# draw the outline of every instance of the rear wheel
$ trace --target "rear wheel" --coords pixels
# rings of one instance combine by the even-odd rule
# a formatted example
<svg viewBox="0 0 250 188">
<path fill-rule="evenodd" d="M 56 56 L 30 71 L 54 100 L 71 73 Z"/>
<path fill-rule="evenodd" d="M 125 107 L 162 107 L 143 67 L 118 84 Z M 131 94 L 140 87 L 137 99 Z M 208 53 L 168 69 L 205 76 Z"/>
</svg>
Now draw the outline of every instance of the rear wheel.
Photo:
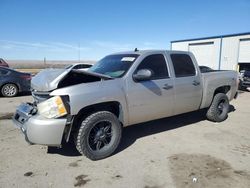
<svg viewBox="0 0 250 188">
<path fill-rule="evenodd" d="M 76 147 L 79 152 L 87 157 L 92 160 L 97 160 L 102 159 L 111 155 L 115 151 L 119 144 L 121 139 L 122 128 L 120 123 L 117 117 L 113 113 L 106 111 L 101 111 L 92 114 L 85 119 L 81 122 L 81 125 L 76 135 L 75 143 L 76 141 Z"/>
<path fill-rule="evenodd" d="M 211 105 L 208 110 L 206 115 L 208 119 L 215 122 L 219 122 L 223 121 L 228 117 L 229 105 L 229 101 L 227 95 L 223 93 L 219 93 L 214 96 L 214 97 Z"/>
<path fill-rule="evenodd" d="M 1 94 L 5 97 L 13 97 L 17 95 L 18 93 L 18 87 L 16 85 L 12 84 L 5 84 L 2 88 L 1 90 Z"/>
</svg>

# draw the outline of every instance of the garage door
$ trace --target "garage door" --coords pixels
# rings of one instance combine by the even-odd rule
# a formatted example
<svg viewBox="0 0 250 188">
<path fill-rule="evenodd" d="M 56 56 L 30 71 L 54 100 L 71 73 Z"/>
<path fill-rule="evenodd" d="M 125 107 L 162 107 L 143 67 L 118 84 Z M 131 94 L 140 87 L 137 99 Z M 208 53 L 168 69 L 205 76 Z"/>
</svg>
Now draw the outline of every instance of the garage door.
<svg viewBox="0 0 250 188">
<path fill-rule="evenodd" d="M 250 63 L 250 39 L 242 39 L 241 41 L 240 39 L 239 53 L 239 57 L 238 62 L 241 63 Z"/>
<path fill-rule="evenodd" d="M 199 65 L 207 66 L 212 68 L 214 69 L 218 69 L 218 62 L 216 60 L 215 55 L 215 51 L 214 42 L 208 42 L 206 43 L 195 43 L 189 44 L 189 51 L 193 53 Z"/>
</svg>

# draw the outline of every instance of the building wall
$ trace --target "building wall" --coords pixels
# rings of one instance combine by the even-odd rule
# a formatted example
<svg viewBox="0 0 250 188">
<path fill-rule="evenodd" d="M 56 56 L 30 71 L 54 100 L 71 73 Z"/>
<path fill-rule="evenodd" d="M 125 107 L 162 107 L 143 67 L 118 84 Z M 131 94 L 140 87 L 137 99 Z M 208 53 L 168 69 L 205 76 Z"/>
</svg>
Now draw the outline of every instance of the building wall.
<svg viewBox="0 0 250 188">
<path fill-rule="evenodd" d="M 197 56 L 197 60 L 200 66 L 201 65 L 206 64 L 206 66 L 209 66 L 214 69 L 235 70 L 237 70 L 237 68 L 239 57 L 240 44 L 241 40 L 244 41 L 244 39 L 250 39 L 250 34 L 245 35 L 220 38 L 207 39 L 199 40 L 193 40 L 181 42 L 173 42 L 171 46 L 172 50 L 192 51 L 193 47 L 189 47 L 196 44 L 200 44 L 202 49 L 202 43 L 206 44 L 207 43 L 212 42 L 213 44 L 213 53 L 211 53 L 211 49 L 208 49 L 208 53 L 206 55 L 204 50 L 200 53 L 204 53 L 202 55 L 194 53 L 195 56 Z M 250 53 L 250 45 L 249 47 L 249 55 Z M 245 62 L 247 58 L 244 58 Z M 250 58 L 248 62 L 250 63 Z M 199 53 L 197 50 L 196 53 Z"/>
<path fill-rule="evenodd" d="M 221 69 L 232 70 L 237 70 L 237 67 L 239 58 L 239 54 L 240 40 L 249 38 L 250 40 L 250 35 L 246 35 L 242 36 L 238 36 L 230 37 L 223 38 L 222 45 L 221 62 Z M 249 54 L 250 52 L 250 47 L 249 49 Z M 250 60 L 249 61 L 250 63 Z"/>
<path fill-rule="evenodd" d="M 176 50 L 189 51 L 193 53 L 194 53 L 195 56 L 200 66 L 201 65 L 208 66 L 214 69 L 218 69 L 219 67 L 220 47 L 220 39 L 216 38 L 214 39 L 198 40 L 192 41 L 180 42 L 172 43 L 172 50 Z M 213 47 L 213 49 L 208 49 L 210 50 L 206 52 L 204 49 L 204 48 L 207 44 L 211 44 Z M 199 47 L 201 50 L 198 51 Z M 197 50 L 195 50 L 196 48 L 197 46 Z"/>
</svg>

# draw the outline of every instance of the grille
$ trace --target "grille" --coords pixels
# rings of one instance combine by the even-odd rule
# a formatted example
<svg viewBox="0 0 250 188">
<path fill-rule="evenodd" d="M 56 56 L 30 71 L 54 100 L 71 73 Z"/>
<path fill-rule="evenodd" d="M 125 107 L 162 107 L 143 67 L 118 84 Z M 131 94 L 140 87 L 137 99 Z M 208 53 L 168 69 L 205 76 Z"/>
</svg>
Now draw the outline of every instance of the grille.
<svg viewBox="0 0 250 188">
<path fill-rule="evenodd" d="M 48 95 L 51 93 L 49 92 L 42 92 L 34 91 L 33 89 L 32 94 L 32 95 L 35 101 L 38 103 L 42 102 L 50 98 L 52 96 Z"/>
</svg>

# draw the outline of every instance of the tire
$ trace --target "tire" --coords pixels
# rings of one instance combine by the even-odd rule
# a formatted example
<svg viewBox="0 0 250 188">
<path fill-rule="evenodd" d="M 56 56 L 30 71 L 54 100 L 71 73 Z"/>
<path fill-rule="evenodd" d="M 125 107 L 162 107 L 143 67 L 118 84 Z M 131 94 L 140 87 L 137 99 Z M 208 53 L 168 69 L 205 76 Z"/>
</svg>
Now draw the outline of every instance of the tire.
<svg viewBox="0 0 250 188">
<path fill-rule="evenodd" d="M 1 91 L 2 96 L 7 97 L 15 97 L 18 93 L 18 87 L 14 84 L 4 84 L 6 85 L 2 86 Z"/>
<path fill-rule="evenodd" d="M 227 95 L 223 93 L 219 93 L 214 96 L 214 97 L 211 105 L 208 110 L 206 115 L 208 119 L 209 120 L 215 122 L 221 122 L 225 120 L 228 116 L 229 106 L 229 101 Z"/>
<path fill-rule="evenodd" d="M 99 160 L 107 157 L 111 155 L 117 148 L 120 142 L 122 133 L 122 128 L 121 124 L 118 119 L 113 113 L 106 111 L 99 111 L 88 116 L 86 119 L 82 120 L 81 124 L 78 131 L 76 132 L 75 141 L 76 149 L 83 155 L 92 160 Z"/>
</svg>

